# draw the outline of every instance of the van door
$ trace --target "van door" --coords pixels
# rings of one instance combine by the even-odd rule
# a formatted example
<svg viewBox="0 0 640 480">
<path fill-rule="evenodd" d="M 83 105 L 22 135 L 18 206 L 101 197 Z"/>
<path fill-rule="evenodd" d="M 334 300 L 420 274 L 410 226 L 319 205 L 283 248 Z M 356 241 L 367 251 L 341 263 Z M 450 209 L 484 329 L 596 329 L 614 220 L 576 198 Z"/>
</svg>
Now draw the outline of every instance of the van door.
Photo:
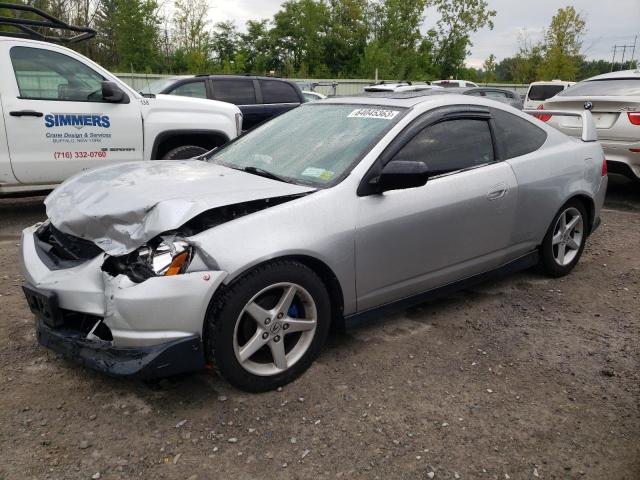
<svg viewBox="0 0 640 480">
<path fill-rule="evenodd" d="M 266 119 L 264 106 L 261 105 L 256 93 L 256 82 L 250 78 L 238 78 L 234 77 L 224 78 L 215 77 L 213 80 L 213 99 L 234 104 L 239 107 L 243 115 L 242 127 L 244 131 L 248 130 L 259 124 Z"/>
<path fill-rule="evenodd" d="M 6 73 L 4 84 L 7 92 L 3 92 L 4 116 L 11 163 L 14 174 L 21 184 L 43 184 L 58 183 L 81 171 L 117 162 L 143 160 L 143 138 L 140 106 L 135 98 L 128 98 L 126 103 L 109 103 L 102 98 L 101 84 L 106 78 L 81 61 L 82 57 L 45 47 L 32 48 L 17 44 L 2 54 L 7 55 L 2 64 L 13 66 L 12 71 Z"/>
</svg>

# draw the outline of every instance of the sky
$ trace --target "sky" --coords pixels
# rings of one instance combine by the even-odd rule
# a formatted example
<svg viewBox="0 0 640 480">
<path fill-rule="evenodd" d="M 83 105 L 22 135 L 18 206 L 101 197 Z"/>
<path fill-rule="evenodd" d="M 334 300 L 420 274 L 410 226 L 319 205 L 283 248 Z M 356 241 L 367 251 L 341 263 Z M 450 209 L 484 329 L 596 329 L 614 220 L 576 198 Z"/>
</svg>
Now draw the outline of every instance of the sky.
<svg viewBox="0 0 640 480">
<path fill-rule="evenodd" d="M 635 35 L 639 35 L 635 58 L 640 58 L 640 0 L 488 0 L 489 6 L 497 12 L 494 22 L 495 26 L 493 30 L 484 29 L 472 35 L 471 55 L 467 59 L 467 65 L 478 69 L 490 54 L 494 54 L 498 60 L 511 56 L 517 51 L 518 41 L 523 28 L 526 28 L 527 35 L 534 42 L 541 39 L 543 30 L 550 22 L 557 9 L 571 5 L 586 17 L 588 30 L 583 43 L 583 50 L 588 59 L 611 59 L 614 45 L 633 45 Z M 211 6 L 210 15 L 212 22 L 231 20 L 242 30 L 246 21 L 252 19 L 271 18 L 279 9 L 282 0 L 208 0 Z M 424 27 L 425 31 L 435 24 L 437 18 L 432 11 L 427 10 Z"/>
</svg>

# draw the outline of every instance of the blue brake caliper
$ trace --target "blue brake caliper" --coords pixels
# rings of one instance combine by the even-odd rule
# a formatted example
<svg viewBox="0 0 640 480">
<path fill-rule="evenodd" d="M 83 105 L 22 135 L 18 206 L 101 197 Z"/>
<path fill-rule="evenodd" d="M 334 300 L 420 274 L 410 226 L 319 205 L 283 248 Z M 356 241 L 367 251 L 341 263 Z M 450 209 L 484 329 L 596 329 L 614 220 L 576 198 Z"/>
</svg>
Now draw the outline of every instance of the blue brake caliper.
<svg viewBox="0 0 640 480">
<path fill-rule="evenodd" d="M 297 318 L 298 314 L 298 308 L 296 304 L 292 304 L 289 309 L 288 312 L 288 316 L 292 318 Z"/>
</svg>

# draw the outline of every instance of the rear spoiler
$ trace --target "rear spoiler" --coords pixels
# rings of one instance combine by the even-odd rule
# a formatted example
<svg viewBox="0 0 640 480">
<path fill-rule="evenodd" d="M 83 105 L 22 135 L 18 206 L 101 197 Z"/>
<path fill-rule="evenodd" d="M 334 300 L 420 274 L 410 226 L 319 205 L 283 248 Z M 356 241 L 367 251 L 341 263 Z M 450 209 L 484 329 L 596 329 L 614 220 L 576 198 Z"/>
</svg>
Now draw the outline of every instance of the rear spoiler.
<svg viewBox="0 0 640 480">
<path fill-rule="evenodd" d="M 596 124 L 591 113 L 588 109 L 580 112 L 557 110 L 523 110 L 523 112 L 534 116 L 547 115 L 580 117 L 582 120 L 582 131 L 581 138 L 583 142 L 594 142 L 598 140 Z"/>
</svg>

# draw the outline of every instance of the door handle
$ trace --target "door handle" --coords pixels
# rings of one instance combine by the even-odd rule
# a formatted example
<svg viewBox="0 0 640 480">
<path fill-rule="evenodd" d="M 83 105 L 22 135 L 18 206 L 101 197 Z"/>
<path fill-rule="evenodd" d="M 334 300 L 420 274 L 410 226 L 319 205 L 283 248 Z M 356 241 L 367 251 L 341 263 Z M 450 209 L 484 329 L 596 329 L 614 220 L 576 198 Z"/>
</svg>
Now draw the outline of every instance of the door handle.
<svg viewBox="0 0 640 480">
<path fill-rule="evenodd" d="M 27 116 L 34 117 L 42 117 L 44 113 L 31 110 L 23 110 L 19 111 L 13 111 L 9 112 L 10 116 L 19 117 Z"/>
<path fill-rule="evenodd" d="M 496 200 L 502 198 L 507 194 L 508 190 L 507 186 L 500 184 L 502 185 L 497 185 L 493 187 L 492 188 L 487 194 L 487 198 L 489 201 Z"/>
</svg>

